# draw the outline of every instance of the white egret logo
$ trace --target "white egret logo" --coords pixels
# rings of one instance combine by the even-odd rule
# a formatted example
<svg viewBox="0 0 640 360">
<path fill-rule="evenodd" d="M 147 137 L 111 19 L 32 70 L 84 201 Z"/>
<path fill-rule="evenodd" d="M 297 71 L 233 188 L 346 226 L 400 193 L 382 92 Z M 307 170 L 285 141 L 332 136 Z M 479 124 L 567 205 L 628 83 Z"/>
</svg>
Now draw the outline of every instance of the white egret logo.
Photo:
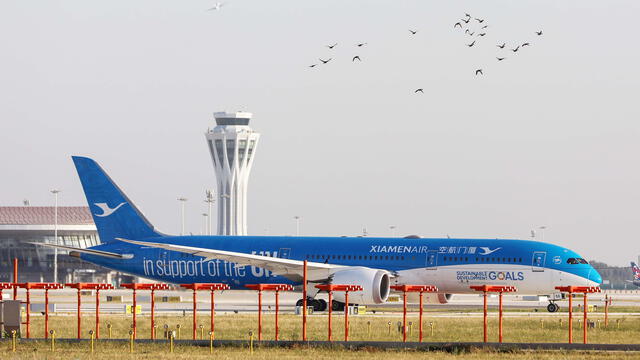
<svg viewBox="0 0 640 360">
<path fill-rule="evenodd" d="M 479 254 L 482 255 L 489 255 L 501 249 L 501 247 L 499 247 L 495 249 L 491 249 L 488 247 L 480 247 L 480 248 L 483 252 Z"/>
<path fill-rule="evenodd" d="M 97 206 L 102 210 L 102 214 L 94 214 L 95 216 L 100 217 L 105 217 L 109 216 L 126 203 L 122 202 L 115 207 L 114 208 L 110 208 L 107 203 L 95 203 L 93 204 Z"/>
</svg>

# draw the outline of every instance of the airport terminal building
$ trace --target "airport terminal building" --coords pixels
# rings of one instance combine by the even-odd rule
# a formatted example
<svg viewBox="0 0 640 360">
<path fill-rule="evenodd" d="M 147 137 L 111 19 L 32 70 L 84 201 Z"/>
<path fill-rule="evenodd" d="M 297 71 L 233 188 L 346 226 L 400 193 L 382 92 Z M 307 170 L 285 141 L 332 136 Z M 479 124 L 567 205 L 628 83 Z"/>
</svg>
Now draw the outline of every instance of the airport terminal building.
<svg viewBox="0 0 640 360">
<path fill-rule="evenodd" d="M 32 242 L 47 243 L 55 243 L 54 233 L 55 225 L 55 207 L 26 206 L 0 207 L 0 282 L 12 282 L 12 264 L 13 258 L 19 258 L 19 282 L 49 282 L 54 280 L 54 249 L 35 245 Z M 88 207 L 72 206 L 59 206 L 57 219 L 58 239 L 58 244 L 82 248 L 94 246 L 100 243 L 97 231 Z M 99 281 L 112 283 L 118 277 L 117 273 L 111 271 L 69 256 L 66 251 L 58 250 L 58 281 L 62 283 L 69 282 L 90 282 Z"/>
</svg>

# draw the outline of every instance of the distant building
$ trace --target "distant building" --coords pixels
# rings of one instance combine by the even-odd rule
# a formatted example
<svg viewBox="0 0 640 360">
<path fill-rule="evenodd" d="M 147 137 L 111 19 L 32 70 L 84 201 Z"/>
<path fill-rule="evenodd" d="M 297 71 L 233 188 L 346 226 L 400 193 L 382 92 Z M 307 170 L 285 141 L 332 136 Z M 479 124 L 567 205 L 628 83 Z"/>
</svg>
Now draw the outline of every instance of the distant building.
<svg viewBox="0 0 640 360">
<path fill-rule="evenodd" d="M 260 134 L 252 130 L 249 126 L 252 114 L 245 112 L 226 113 L 217 111 L 214 115 L 216 122 L 216 126 L 205 134 L 212 159 L 217 181 L 218 202 L 217 229 L 217 235 L 247 235 L 247 193 L 248 181 Z"/>
<path fill-rule="evenodd" d="M 14 207 L 0 207 L 0 282 L 12 281 L 12 258 L 19 258 L 19 282 L 49 282 L 54 280 L 54 249 L 33 245 L 32 242 L 47 243 L 56 243 L 54 236 L 54 207 L 18 206 Z M 98 245 L 100 241 L 88 207 L 74 207 L 58 206 L 58 244 L 81 248 L 85 248 Z M 67 251 L 58 250 L 58 282 L 80 282 L 105 281 L 112 282 L 114 273 L 109 270 L 83 261 L 77 258 L 68 256 Z"/>
</svg>

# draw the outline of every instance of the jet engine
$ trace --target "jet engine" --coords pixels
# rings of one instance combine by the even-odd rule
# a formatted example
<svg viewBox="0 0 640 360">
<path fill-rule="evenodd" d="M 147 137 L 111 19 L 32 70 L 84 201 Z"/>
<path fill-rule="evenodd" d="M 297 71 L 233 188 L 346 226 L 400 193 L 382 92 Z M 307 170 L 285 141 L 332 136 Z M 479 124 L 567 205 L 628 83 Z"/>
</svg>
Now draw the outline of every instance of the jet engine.
<svg viewBox="0 0 640 360">
<path fill-rule="evenodd" d="M 386 302 L 390 291 L 390 279 L 389 275 L 386 271 L 373 269 L 364 267 L 356 267 L 339 271 L 333 274 L 331 281 L 332 284 L 339 284 L 358 285 L 362 286 L 363 291 L 349 292 L 349 303 L 356 304 L 378 304 Z M 344 292 L 335 292 L 334 295 L 335 300 L 344 303 L 345 299 Z"/>
</svg>

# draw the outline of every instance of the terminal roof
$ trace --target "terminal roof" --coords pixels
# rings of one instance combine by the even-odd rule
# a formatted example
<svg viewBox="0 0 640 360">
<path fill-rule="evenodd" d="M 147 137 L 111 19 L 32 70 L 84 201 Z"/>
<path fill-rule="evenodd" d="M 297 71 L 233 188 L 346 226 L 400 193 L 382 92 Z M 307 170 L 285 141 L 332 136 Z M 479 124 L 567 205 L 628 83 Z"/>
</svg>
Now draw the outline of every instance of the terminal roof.
<svg viewBox="0 0 640 360">
<path fill-rule="evenodd" d="M 26 206 L 10 206 L 8 207 L 0 207 L 0 225 L 53 225 L 55 221 L 54 216 L 55 212 L 54 207 Z M 58 206 L 58 225 L 94 225 L 93 220 L 88 207 L 78 206 Z"/>
</svg>

